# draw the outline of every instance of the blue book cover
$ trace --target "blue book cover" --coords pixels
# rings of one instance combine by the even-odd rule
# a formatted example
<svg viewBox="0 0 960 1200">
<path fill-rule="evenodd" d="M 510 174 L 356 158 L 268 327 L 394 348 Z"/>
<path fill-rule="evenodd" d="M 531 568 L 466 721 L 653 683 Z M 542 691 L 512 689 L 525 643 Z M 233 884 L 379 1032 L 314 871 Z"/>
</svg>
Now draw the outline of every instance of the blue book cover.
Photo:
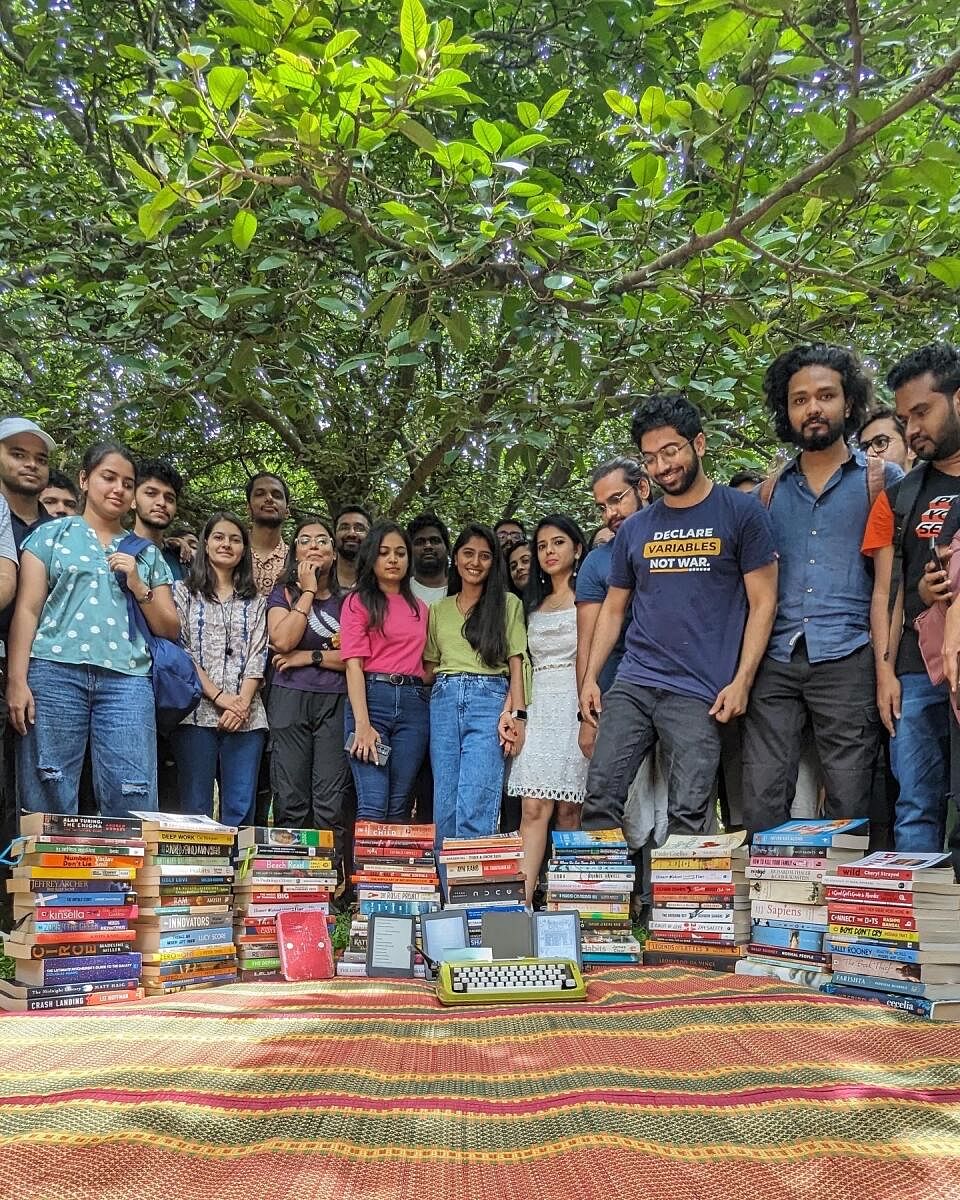
<svg viewBox="0 0 960 1200">
<path fill-rule="evenodd" d="M 878 1001 L 886 1006 L 921 1017 L 930 1017 L 936 1002 L 921 997 L 910 995 L 901 995 L 864 988 L 842 985 L 833 982 L 821 985 L 821 992 L 842 997 L 864 999 Z"/>
<path fill-rule="evenodd" d="M 396 915 L 418 915 L 419 913 L 440 911 L 441 907 L 439 901 L 417 900 L 362 900 L 359 906 L 360 915 L 368 915 L 380 913 Z"/>
<path fill-rule="evenodd" d="M 627 843 L 620 828 L 613 830 L 573 830 L 563 831 L 555 830 L 552 834 L 552 842 L 555 849 L 568 850 L 608 850 L 617 851 L 627 849 Z"/>
<path fill-rule="evenodd" d="M 48 893 L 37 893 L 31 896 L 27 902 L 35 907 L 123 907 L 136 903 L 136 894 L 127 888 L 106 892 L 99 889 L 89 892 L 64 891 Z"/>
<path fill-rule="evenodd" d="M 879 990 L 923 997 L 927 985 L 923 982 L 902 978 L 893 978 L 834 971 L 832 978 L 832 982 L 837 985 L 875 990 Z M 958 997 L 960 997 L 960 985 L 958 985 Z"/>
<path fill-rule="evenodd" d="M 41 962 L 43 967 L 42 976 L 44 983 L 79 983 L 130 977 L 141 973 L 141 958 L 140 953 L 132 953 L 85 958 L 72 958 L 35 960 Z"/>
<path fill-rule="evenodd" d="M 87 880 L 46 878 L 42 879 L 29 878 L 29 892 L 48 894 L 51 898 L 46 903 L 59 902 L 59 897 L 64 894 L 88 895 L 92 893 L 111 893 L 110 899 L 106 901 L 100 900 L 99 903 L 125 903 L 116 899 L 114 893 L 129 893 L 134 890 L 135 885 L 133 880 L 113 880 L 100 878 Z M 82 902 L 79 900 L 70 900 L 73 904 Z M 36 901 L 36 895 L 32 898 Z"/>
<path fill-rule="evenodd" d="M 36 934 L 51 933 L 62 933 L 66 934 L 91 931 L 114 932 L 124 931 L 129 928 L 127 918 L 113 918 L 109 919 L 61 921 L 52 920 L 35 922 L 33 927 Z"/>
<path fill-rule="evenodd" d="M 831 846 L 838 835 L 852 834 L 865 836 L 868 831 L 868 821 L 864 818 L 836 820 L 811 820 L 797 819 L 788 821 L 769 830 L 757 832 L 753 837 L 752 849 L 757 852 L 761 846 L 799 845 Z"/>
<path fill-rule="evenodd" d="M 770 925 L 754 921 L 752 931 L 752 941 L 756 944 L 782 948 L 818 952 L 823 952 L 823 930 L 809 929 L 798 926 Z"/>
<path fill-rule="evenodd" d="M 920 962 L 918 949 L 905 948 L 878 941 L 865 942 L 855 941 L 849 943 L 841 942 L 826 938 L 824 942 L 824 949 L 830 953 L 852 955 L 858 957 L 882 959 L 890 961 L 913 963 Z"/>
<path fill-rule="evenodd" d="M 828 927 L 826 923 L 784 920 L 768 918 L 754 918 L 754 925 L 766 926 L 768 927 L 806 930 L 818 933 L 822 936 L 826 934 Z"/>
<path fill-rule="evenodd" d="M 188 930 L 167 931 L 160 934 L 159 941 L 160 950 L 183 947 L 202 946 L 233 941 L 233 929 L 231 924 L 227 926 L 210 927 Z"/>
</svg>

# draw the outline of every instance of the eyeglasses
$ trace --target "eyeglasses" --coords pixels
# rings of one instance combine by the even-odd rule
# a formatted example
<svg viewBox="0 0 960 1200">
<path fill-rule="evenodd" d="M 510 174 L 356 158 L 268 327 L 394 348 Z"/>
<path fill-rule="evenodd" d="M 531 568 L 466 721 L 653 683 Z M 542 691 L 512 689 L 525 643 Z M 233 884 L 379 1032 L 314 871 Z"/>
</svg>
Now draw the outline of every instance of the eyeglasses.
<svg viewBox="0 0 960 1200">
<path fill-rule="evenodd" d="M 358 533 L 366 535 L 370 528 L 365 523 L 356 523 L 352 524 L 346 523 L 339 523 L 336 528 L 337 533 L 345 534 L 351 532 Z"/>
<path fill-rule="evenodd" d="M 859 442 L 859 447 L 864 453 L 876 455 L 882 454 L 890 445 L 893 439 L 891 435 L 879 434 L 867 440 Z"/>
<path fill-rule="evenodd" d="M 333 543 L 332 539 L 324 535 L 300 535 L 295 539 L 298 545 L 305 548 L 310 546 L 322 548 L 332 547 Z"/>
<path fill-rule="evenodd" d="M 636 491 L 636 487 L 628 487 L 617 493 L 611 496 L 607 500 L 596 502 L 595 507 L 598 513 L 605 514 L 608 509 L 611 510 L 619 508 L 625 496 Z"/>
<path fill-rule="evenodd" d="M 646 468 L 654 468 L 661 459 L 664 463 L 670 463 L 676 459 L 682 449 L 692 443 L 692 439 L 688 439 L 679 444 L 673 443 L 668 444 L 655 453 L 641 454 L 641 461 Z"/>
</svg>

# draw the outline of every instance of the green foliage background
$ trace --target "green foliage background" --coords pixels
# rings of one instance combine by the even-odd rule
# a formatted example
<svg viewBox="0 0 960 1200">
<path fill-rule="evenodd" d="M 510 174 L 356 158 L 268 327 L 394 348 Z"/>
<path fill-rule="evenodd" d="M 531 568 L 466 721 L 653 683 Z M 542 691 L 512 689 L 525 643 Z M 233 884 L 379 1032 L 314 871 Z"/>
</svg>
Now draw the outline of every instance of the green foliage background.
<svg viewBox="0 0 960 1200">
<path fill-rule="evenodd" d="M 301 509 L 363 497 L 398 515 L 431 503 L 454 524 L 469 514 L 538 513 L 559 503 L 586 517 L 584 478 L 598 459 L 628 446 L 628 411 L 653 386 L 686 386 L 707 412 L 717 473 L 768 459 L 774 448 L 760 403 L 760 378 L 770 358 L 796 339 L 833 339 L 857 346 L 881 370 L 905 347 L 954 331 L 960 287 L 958 17 L 954 6 L 910 0 L 435 0 L 427 10 L 416 0 L 0 0 L 0 382 L 4 408 L 36 416 L 63 440 L 68 467 L 89 437 L 111 432 L 143 451 L 171 454 L 189 475 L 194 508 L 241 502 L 245 473 L 267 463 L 292 476 Z"/>
</svg>

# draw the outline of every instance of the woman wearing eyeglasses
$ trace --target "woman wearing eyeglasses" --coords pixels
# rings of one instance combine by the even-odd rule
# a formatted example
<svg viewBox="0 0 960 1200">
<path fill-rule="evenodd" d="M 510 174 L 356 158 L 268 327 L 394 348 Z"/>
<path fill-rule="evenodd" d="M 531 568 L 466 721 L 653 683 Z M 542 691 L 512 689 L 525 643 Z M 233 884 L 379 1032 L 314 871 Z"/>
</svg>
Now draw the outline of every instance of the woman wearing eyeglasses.
<svg viewBox="0 0 960 1200">
<path fill-rule="evenodd" d="M 333 528 L 325 520 L 312 516 L 300 521 L 291 540 L 284 571 L 267 601 L 267 618 L 274 670 L 268 708 L 271 737 L 271 785 L 274 795 L 274 818 L 277 826 L 334 830 L 337 861 L 341 861 L 344 832 L 344 805 L 349 786 L 349 771 L 343 751 L 343 729 L 346 688 L 340 645 L 341 594 L 337 583 Z"/>
</svg>

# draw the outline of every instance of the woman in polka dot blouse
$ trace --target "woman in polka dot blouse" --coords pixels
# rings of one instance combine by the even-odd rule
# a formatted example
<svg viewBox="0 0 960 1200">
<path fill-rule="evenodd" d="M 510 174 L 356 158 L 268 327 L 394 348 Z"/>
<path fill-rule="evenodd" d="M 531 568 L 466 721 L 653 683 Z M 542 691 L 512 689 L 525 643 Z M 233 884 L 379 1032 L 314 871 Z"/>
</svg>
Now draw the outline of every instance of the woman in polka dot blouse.
<svg viewBox="0 0 960 1200">
<path fill-rule="evenodd" d="M 132 508 L 137 475 L 131 452 L 116 443 L 105 442 L 92 446 L 85 454 L 79 480 L 85 501 L 83 514 L 45 522 L 32 532 L 22 544 L 19 588 L 8 648 L 8 703 L 11 723 L 20 735 L 17 763 L 20 804 L 25 811 L 76 813 L 81 769 L 88 740 L 91 748 L 94 789 L 101 814 L 114 816 L 157 807 L 155 710 L 151 679 L 152 659 L 142 636 L 130 626 L 126 600 L 117 576 L 123 576 L 154 634 L 176 640 L 180 626 L 171 591 L 172 576 L 158 549 L 151 545 L 135 557 L 116 549 L 125 534 L 123 522 Z"/>
</svg>

